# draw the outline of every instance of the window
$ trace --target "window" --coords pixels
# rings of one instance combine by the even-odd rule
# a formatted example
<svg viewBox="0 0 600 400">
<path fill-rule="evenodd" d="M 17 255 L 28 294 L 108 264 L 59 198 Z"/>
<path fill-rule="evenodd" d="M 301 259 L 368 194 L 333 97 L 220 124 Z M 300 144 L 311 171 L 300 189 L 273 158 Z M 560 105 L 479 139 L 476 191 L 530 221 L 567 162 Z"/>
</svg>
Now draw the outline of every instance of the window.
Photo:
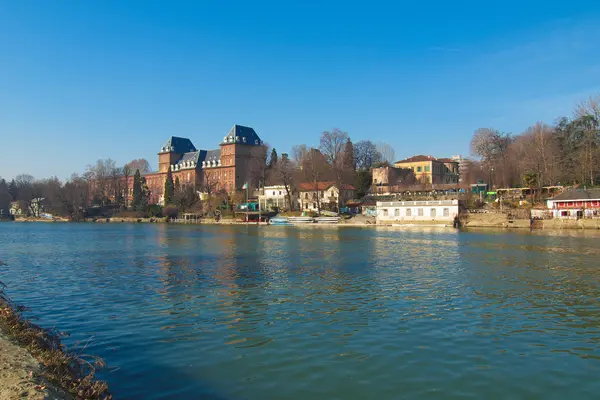
<svg viewBox="0 0 600 400">
<path fill-rule="evenodd" d="M 443 211 L 443 216 L 448 217 L 449 215 L 449 208 L 444 208 Z"/>
<path fill-rule="evenodd" d="M 321 194 L 321 198 L 324 198 L 324 192 L 319 193 Z"/>
<path fill-rule="evenodd" d="M 279 195 L 282 195 L 282 191 L 279 191 Z"/>
<path fill-rule="evenodd" d="M 313 209 L 317 209 L 316 203 L 313 203 Z"/>
<path fill-rule="evenodd" d="M 430 172 L 430 166 L 425 166 L 425 172 Z"/>
<path fill-rule="evenodd" d="M 309 197 L 308 193 L 305 193 L 305 199 L 309 199 Z"/>
<path fill-rule="evenodd" d="M 275 190 L 274 192 L 273 190 L 273 196 L 277 195 L 276 194 Z"/>
<path fill-rule="evenodd" d="M 417 167 L 417 172 L 421 172 L 422 171 L 422 167 L 420 166 Z"/>
<path fill-rule="evenodd" d="M 436 217 L 436 210 L 435 208 L 431 208 L 430 211 L 430 216 L 434 218 Z"/>
<path fill-rule="evenodd" d="M 395 217 L 399 217 L 400 215 L 400 209 L 396 208 L 394 214 Z"/>
<path fill-rule="evenodd" d="M 569 215 L 568 212 L 569 211 L 561 211 L 561 216 L 566 217 Z"/>
<path fill-rule="evenodd" d="M 388 209 L 386 208 L 387 209 L 383 209 L 383 216 L 386 217 L 388 216 Z"/>
<path fill-rule="evenodd" d="M 423 208 L 419 208 L 418 211 L 418 216 L 423 216 Z"/>
<path fill-rule="evenodd" d="M 412 210 L 411 208 L 407 208 L 406 211 L 406 216 L 409 217 L 412 215 Z"/>
</svg>

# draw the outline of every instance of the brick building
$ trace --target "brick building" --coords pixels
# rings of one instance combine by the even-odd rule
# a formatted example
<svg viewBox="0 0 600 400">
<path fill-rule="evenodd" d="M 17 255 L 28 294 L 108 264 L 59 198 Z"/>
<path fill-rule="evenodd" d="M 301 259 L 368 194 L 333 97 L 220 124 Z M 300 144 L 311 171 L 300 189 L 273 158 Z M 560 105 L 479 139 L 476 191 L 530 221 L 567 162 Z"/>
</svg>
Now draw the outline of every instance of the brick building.
<svg viewBox="0 0 600 400">
<path fill-rule="evenodd" d="M 181 185 L 192 185 L 199 192 L 216 192 L 224 190 L 229 193 L 241 190 L 244 183 L 251 182 L 251 171 L 254 163 L 263 162 L 259 156 L 264 143 L 252 128 L 235 124 L 221 142 L 218 149 L 210 150 L 198 150 L 189 138 L 172 137 L 161 147 L 158 156 L 158 171 L 144 174 L 150 193 L 150 203 L 159 204 L 164 203 L 164 190 L 167 173 L 170 168 L 174 180 L 178 179 Z M 129 177 L 129 199 L 132 199 L 133 177 Z"/>
</svg>

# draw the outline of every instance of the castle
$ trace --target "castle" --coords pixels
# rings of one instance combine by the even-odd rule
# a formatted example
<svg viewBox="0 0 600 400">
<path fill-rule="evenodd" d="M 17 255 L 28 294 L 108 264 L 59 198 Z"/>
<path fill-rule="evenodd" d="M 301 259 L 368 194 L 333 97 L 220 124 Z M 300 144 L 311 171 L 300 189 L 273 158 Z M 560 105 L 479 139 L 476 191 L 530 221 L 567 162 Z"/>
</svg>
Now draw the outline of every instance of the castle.
<svg viewBox="0 0 600 400">
<path fill-rule="evenodd" d="M 164 190 L 168 169 L 172 172 L 173 180 L 178 180 L 181 185 L 192 185 L 197 191 L 214 193 L 220 191 L 231 193 L 242 189 L 244 184 L 251 181 L 251 171 L 253 163 L 260 162 L 259 151 L 263 146 L 263 142 L 252 128 L 235 124 L 215 150 L 198 150 L 189 138 L 172 137 L 161 147 L 158 156 L 158 171 L 144 174 L 150 193 L 150 203 L 159 204 L 164 204 Z M 133 182 L 131 177 L 131 183 L 129 187 L 133 188 Z"/>
</svg>

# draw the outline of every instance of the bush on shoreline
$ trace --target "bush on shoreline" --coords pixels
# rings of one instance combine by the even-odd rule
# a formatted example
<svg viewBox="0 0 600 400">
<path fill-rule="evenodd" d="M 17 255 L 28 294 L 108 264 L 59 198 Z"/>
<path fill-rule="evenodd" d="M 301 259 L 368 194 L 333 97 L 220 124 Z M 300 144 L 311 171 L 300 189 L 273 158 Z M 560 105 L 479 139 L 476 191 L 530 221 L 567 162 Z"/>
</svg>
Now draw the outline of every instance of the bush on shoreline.
<svg viewBox="0 0 600 400">
<path fill-rule="evenodd" d="M 78 399 L 103 400 L 111 400 L 112 396 L 108 391 L 108 386 L 106 382 L 94 379 L 96 371 L 106 366 L 101 358 L 83 353 L 86 346 L 81 347 L 75 346 L 70 349 L 60 342 L 60 333 L 55 330 L 46 330 L 26 320 L 22 315 L 26 308 L 14 304 L 6 295 L 4 291 L 5 285 L 0 281 L 0 329 L 9 337 L 28 350 L 43 366 L 43 377 L 74 396 Z"/>
</svg>

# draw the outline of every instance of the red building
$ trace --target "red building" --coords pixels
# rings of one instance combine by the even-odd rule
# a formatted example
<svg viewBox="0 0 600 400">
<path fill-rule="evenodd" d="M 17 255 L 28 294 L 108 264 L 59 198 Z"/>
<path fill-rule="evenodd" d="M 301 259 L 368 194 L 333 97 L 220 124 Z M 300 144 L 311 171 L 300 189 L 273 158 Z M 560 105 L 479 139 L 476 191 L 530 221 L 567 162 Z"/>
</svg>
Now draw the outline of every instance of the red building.
<svg viewBox="0 0 600 400">
<path fill-rule="evenodd" d="M 190 139 L 178 137 L 171 137 L 160 149 L 158 156 L 158 171 L 145 174 L 146 182 L 150 192 L 150 203 L 163 204 L 165 182 L 168 170 L 172 170 L 173 180 L 178 179 L 181 185 L 192 185 L 198 192 L 210 192 L 214 193 L 223 190 L 229 193 L 241 190 L 245 182 L 251 183 L 251 171 L 253 163 L 264 162 L 260 156 L 263 142 L 252 128 L 239 125 L 234 125 L 227 135 L 223 137 L 218 149 L 210 150 L 198 150 L 193 144 Z M 129 177 L 128 188 L 132 199 L 133 177 Z"/>
</svg>

